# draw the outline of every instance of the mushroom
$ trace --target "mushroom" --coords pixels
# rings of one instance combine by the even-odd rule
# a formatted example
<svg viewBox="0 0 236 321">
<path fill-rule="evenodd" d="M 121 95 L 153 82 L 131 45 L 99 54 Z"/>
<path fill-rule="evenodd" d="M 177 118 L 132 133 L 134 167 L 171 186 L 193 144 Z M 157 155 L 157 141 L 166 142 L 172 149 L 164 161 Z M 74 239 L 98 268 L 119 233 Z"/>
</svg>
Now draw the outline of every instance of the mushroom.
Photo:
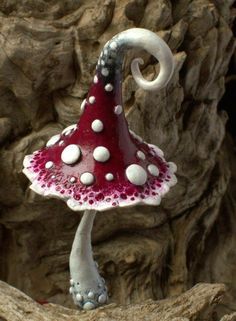
<svg viewBox="0 0 236 321">
<path fill-rule="evenodd" d="M 108 295 L 104 279 L 99 275 L 98 268 L 93 259 L 91 244 L 91 231 L 96 213 L 114 208 L 138 205 L 159 205 L 162 198 L 177 181 L 175 174 L 177 168 L 174 163 L 165 161 L 163 152 L 156 146 L 145 142 L 129 129 L 124 113 L 121 88 L 122 64 L 125 51 L 130 48 L 137 47 L 144 49 L 156 57 L 160 64 L 160 73 L 154 81 L 147 81 L 142 76 L 138 65 L 144 62 L 139 58 L 133 60 L 131 66 L 133 77 L 139 86 L 147 90 L 156 90 L 165 87 L 172 75 L 174 63 L 172 54 L 166 43 L 153 32 L 139 28 L 133 28 L 120 33 L 112 38 L 104 47 L 97 64 L 95 76 L 87 97 L 81 105 L 82 113 L 79 122 L 66 128 L 61 133 L 50 138 L 45 147 L 25 157 L 23 171 L 31 181 L 31 189 L 44 196 L 56 197 L 64 200 L 72 211 L 85 211 L 76 233 L 69 261 L 71 280 L 70 292 L 76 305 L 85 310 L 93 309 L 106 303 L 108 299 Z"/>
</svg>

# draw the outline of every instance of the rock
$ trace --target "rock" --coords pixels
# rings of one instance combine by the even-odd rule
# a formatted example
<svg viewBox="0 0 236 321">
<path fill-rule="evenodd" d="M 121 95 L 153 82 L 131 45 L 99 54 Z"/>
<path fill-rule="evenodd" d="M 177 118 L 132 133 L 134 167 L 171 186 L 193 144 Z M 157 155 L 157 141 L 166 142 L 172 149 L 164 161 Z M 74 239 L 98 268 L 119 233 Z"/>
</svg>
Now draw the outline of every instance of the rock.
<svg viewBox="0 0 236 321">
<path fill-rule="evenodd" d="M 2 143 L 10 136 L 12 128 L 11 120 L 9 118 L 3 117 L 4 118 L 0 118 L 0 144 Z"/>
<path fill-rule="evenodd" d="M 235 321 L 236 319 L 236 313 L 231 313 L 233 314 L 226 315 L 219 321 Z"/>
<path fill-rule="evenodd" d="M 159 301 L 148 300 L 138 304 L 132 304 L 124 306 L 119 306 L 115 304 L 110 304 L 104 307 L 88 312 L 68 309 L 59 305 L 43 303 L 39 304 L 23 293 L 5 283 L 0 281 L 0 320 L 9 321 L 16 321 L 20 320 L 29 321 L 80 321 L 140 321 L 153 321 L 157 320 L 170 321 L 174 321 L 206 320 L 210 320 L 215 313 L 215 309 L 220 303 L 225 291 L 224 285 L 220 284 L 199 284 L 183 294 L 177 297 Z M 235 320 L 230 316 L 226 316 L 220 321 L 228 321 Z"/>
<path fill-rule="evenodd" d="M 70 211 L 64 203 L 58 200 L 42 198 L 29 189 L 29 182 L 22 173 L 22 163 L 24 156 L 44 146 L 50 136 L 61 132 L 62 128 L 76 122 L 80 114 L 80 104 L 85 97 L 93 76 L 96 63 L 103 45 L 115 34 L 130 27 L 145 27 L 157 33 L 167 41 L 173 51 L 176 64 L 173 77 L 167 87 L 157 92 L 148 93 L 138 88 L 130 73 L 130 62 L 136 56 L 141 56 L 144 60 L 142 72 L 147 79 L 153 79 L 159 70 L 157 62 L 145 52 L 128 51 L 124 65 L 124 106 L 131 129 L 164 150 L 167 159 L 175 162 L 178 166 L 178 183 L 158 207 L 138 207 L 104 212 L 97 215 L 93 230 L 93 250 L 102 274 L 107 281 L 112 302 L 119 304 L 139 304 L 148 299 L 157 300 L 180 294 L 199 282 L 226 283 L 229 289 L 222 305 L 216 307 L 224 314 L 229 314 L 236 306 L 235 250 L 236 244 L 236 210 L 235 143 L 231 141 L 226 128 L 227 114 L 217 106 L 224 92 L 225 76 L 235 47 L 232 31 L 232 1 L 191 0 L 125 0 L 121 1 L 73 0 L 61 1 L 5 0 L 0 3 L 0 149 L 0 278 L 15 286 L 37 300 L 46 300 L 69 307 L 73 306 L 68 290 L 69 271 L 68 262 L 71 245 L 81 214 Z"/>
</svg>

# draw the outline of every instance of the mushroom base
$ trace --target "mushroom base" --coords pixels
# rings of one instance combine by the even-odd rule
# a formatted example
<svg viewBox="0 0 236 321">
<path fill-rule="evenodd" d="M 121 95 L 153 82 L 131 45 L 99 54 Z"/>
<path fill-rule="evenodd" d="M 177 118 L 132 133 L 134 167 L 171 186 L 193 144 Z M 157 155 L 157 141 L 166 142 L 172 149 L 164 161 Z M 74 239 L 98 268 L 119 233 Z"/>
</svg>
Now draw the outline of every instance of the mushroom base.
<svg viewBox="0 0 236 321">
<path fill-rule="evenodd" d="M 107 301 L 107 289 L 105 285 L 105 280 L 99 275 L 97 263 L 93 259 L 92 249 L 91 242 L 91 233 L 94 219 L 96 215 L 96 211 L 92 211 L 86 210 L 76 232 L 71 251 L 69 264 L 70 266 L 70 272 L 71 278 L 70 282 L 71 286 L 70 289 L 70 293 L 72 296 L 75 304 L 82 309 L 89 310 L 94 309 L 102 305 L 104 305 Z"/>
</svg>

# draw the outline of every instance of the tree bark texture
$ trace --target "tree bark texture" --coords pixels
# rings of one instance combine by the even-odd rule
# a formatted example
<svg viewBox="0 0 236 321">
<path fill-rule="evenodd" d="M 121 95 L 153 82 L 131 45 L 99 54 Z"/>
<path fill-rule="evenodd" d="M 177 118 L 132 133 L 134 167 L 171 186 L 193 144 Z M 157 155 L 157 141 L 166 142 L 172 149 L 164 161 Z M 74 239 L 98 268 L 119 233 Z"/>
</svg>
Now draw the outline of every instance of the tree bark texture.
<svg viewBox="0 0 236 321">
<path fill-rule="evenodd" d="M 68 260 L 72 241 L 82 214 L 73 212 L 60 200 L 42 198 L 29 189 L 29 182 L 22 173 L 22 163 L 24 156 L 42 147 L 51 136 L 58 133 L 66 126 L 76 122 L 80 115 L 80 104 L 85 97 L 93 77 L 95 66 L 102 47 L 115 34 L 131 27 L 147 28 L 157 33 L 168 43 L 174 54 L 176 64 L 173 78 L 166 88 L 156 92 L 147 92 L 137 87 L 130 74 L 130 62 L 136 55 L 144 58 L 143 75 L 148 79 L 153 79 L 158 72 L 158 64 L 145 52 L 129 51 L 124 66 L 123 100 L 130 128 L 148 142 L 158 145 L 165 153 L 167 159 L 176 162 L 178 182 L 158 207 L 139 207 L 108 211 L 97 215 L 92 234 L 94 255 L 108 286 L 111 301 L 119 304 L 140 303 L 147 299 L 161 299 L 175 295 L 179 295 L 199 282 L 222 283 L 227 284 L 227 294 L 217 308 L 220 314 L 229 313 L 236 308 L 236 179 L 235 144 L 226 131 L 227 114 L 217 106 L 224 93 L 225 76 L 235 47 L 232 32 L 233 0 L 139 0 L 88 0 L 47 1 L 19 0 L 5 0 L 0 3 L 0 214 L 0 278 L 23 291 L 36 300 L 46 300 L 69 307 L 73 304 L 68 294 L 69 278 Z"/>
<path fill-rule="evenodd" d="M 20 320 L 29 321 L 109 321 L 160 321 L 158 320 L 169 321 L 215 320 L 216 312 L 217 307 L 223 299 L 225 292 L 225 286 L 222 284 L 199 284 L 176 298 L 171 298 L 164 300 L 156 301 L 150 300 L 136 304 L 132 304 L 125 306 L 118 306 L 114 303 L 92 311 L 87 312 L 70 309 L 55 304 L 49 303 L 39 304 L 18 290 L 0 281 L 0 300 L 2 304 L 0 307 L 0 321 L 16 321 Z M 236 321 L 236 313 L 231 313 L 226 315 L 218 321 Z"/>
</svg>

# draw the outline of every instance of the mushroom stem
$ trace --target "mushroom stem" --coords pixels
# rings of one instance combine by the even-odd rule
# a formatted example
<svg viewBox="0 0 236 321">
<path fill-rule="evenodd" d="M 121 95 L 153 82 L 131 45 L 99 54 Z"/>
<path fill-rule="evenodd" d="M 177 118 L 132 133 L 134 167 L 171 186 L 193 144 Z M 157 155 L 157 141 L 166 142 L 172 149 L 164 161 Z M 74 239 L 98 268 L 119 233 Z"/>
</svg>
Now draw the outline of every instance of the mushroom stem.
<svg viewBox="0 0 236 321">
<path fill-rule="evenodd" d="M 77 229 L 73 243 L 69 262 L 71 279 L 70 282 L 71 283 L 70 292 L 72 295 L 75 304 L 81 308 L 87 310 L 93 309 L 106 303 L 107 299 L 107 291 L 104 280 L 99 274 L 97 264 L 94 262 L 93 257 L 91 242 L 91 233 L 93 225 L 94 220 L 96 215 L 96 211 L 92 210 L 86 210 Z"/>
</svg>

